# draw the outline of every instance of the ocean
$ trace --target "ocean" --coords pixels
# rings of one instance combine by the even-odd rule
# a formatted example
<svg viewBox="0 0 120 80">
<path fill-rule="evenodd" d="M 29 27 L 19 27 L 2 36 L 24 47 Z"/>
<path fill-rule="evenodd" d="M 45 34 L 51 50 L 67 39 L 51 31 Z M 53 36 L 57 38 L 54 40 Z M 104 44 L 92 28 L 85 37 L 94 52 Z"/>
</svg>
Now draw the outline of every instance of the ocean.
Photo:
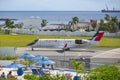
<svg viewBox="0 0 120 80">
<path fill-rule="evenodd" d="M 21 21 L 27 19 L 31 17 L 35 17 L 43 19 L 45 19 L 49 22 L 47 23 L 68 23 L 71 19 L 72 21 L 72 18 L 76 16 L 77 17 L 78 17 L 80 21 L 89 21 L 91 19 L 99 20 L 104 18 L 105 16 L 105 14 L 108 14 L 112 16 L 117 16 L 120 21 L 120 13 L 102 13 L 101 11 L 0 11 L 0 18 L 5 18 L 18 19 L 18 21 Z"/>
</svg>

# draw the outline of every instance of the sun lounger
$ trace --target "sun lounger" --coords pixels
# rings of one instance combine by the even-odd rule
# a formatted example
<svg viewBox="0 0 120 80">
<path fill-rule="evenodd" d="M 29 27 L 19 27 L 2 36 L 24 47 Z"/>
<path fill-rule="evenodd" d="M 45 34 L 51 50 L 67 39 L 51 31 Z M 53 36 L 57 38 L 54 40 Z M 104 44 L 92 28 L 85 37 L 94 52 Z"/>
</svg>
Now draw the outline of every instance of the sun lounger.
<svg viewBox="0 0 120 80">
<path fill-rule="evenodd" d="M 42 69 L 32 69 L 32 73 L 36 75 L 40 75 L 41 76 L 46 75 L 45 71 L 44 73 Z"/>
<path fill-rule="evenodd" d="M 36 70 L 40 73 L 38 74 L 41 75 L 41 76 L 46 74 L 40 69 L 38 69 Z"/>
<path fill-rule="evenodd" d="M 39 75 L 39 73 L 37 69 L 32 69 L 32 73 L 36 75 Z"/>
</svg>

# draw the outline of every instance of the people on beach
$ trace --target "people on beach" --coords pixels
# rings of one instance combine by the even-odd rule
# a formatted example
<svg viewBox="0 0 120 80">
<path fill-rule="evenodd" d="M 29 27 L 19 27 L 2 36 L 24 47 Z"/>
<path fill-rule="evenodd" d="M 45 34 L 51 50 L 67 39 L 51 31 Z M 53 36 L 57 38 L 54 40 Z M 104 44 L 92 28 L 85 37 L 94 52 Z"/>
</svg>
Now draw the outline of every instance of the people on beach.
<svg viewBox="0 0 120 80">
<path fill-rule="evenodd" d="M 52 71 L 54 69 L 52 64 L 51 67 Z"/>
<path fill-rule="evenodd" d="M 10 78 L 14 78 L 13 74 L 12 76 L 12 71 L 10 71 L 7 75 L 8 80 Z"/>
<path fill-rule="evenodd" d="M 2 69 L 2 65 L 0 65 L 0 71 Z"/>
<path fill-rule="evenodd" d="M 1 78 L 5 78 L 5 73 L 3 71 L 0 77 Z"/>
</svg>

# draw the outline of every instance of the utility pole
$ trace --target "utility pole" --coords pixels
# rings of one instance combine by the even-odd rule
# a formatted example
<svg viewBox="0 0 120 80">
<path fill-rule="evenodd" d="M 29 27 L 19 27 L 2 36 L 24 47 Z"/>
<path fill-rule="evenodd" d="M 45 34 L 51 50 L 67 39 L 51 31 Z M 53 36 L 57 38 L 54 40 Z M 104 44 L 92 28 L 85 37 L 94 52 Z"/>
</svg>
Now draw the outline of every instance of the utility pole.
<svg viewBox="0 0 120 80">
<path fill-rule="evenodd" d="M 66 68 L 65 61 L 65 47 L 64 50 L 64 68 Z"/>
<path fill-rule="evenodd" d="M 66 60 L 65 57 L 66 59 L 65 51 L 67 47 L 67 44 L 68 46 L 66 39 L 65 41 L 66 32 L 65 30 L 64 35 L 64 39 L 63 46 L 64 44 L 63 48 L 64 60 L 64 68 L 66 68 L 65 62 L 66 64 Z"/>
</svg>

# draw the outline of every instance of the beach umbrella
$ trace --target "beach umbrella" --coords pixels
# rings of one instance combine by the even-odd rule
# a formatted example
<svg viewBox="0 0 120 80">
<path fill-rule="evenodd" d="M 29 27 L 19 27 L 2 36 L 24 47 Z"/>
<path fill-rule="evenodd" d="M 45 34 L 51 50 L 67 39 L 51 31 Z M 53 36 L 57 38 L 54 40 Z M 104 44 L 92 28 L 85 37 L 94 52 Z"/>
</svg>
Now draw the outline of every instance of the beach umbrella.
<svg viewBox="0 0 120 80">
<path fill-rule="evenodd" d="M 25 58 L 23 59 L 30 58 L 36 57 L 34 55 L 27 53 L 20 55 L 19 58 Z"/>
<path fill-rule="evenodd" d="M 25 65 L 15 62 L 11 63 L 11 64 L 6 66 L 5 68 L 21 68 L 25 67 Z"/>
<path fill-rule="evenodd" d="M 41 60 L 48 60 L 48 57 L 43 56 Z"/>
<path fill-rule="evenodd" d="M 33 60 L 41 60 L 43 56 L 41 55 L 36 55 L 36 56 L 31 59 Z"/>
<path fill-rule="evenodd" d="M 55 62 L 51 60 L 42 60 L 40 61 L 39 61 L 35 63 L 36 65 L 41 64 L 45 64 L 43 65 L 48 64 L 50 65 L 55 64 Z"/>
<path fill-rule="evenodd" d="M 36 55 L 36 56 L 31 59 L 34 60 L 48 60 L 48 57 L 47 57 L 40 55 Z"/>
</svg>

